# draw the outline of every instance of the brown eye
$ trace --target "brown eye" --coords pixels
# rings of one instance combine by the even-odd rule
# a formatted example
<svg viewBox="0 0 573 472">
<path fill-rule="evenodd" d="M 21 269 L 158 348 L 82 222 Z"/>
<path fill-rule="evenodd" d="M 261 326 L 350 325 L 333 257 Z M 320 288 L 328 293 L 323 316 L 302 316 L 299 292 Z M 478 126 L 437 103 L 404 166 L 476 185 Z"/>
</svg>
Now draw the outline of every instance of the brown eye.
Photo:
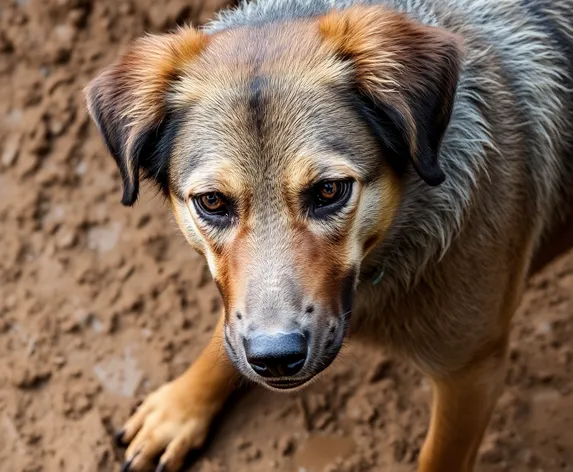
<svg viewBox="0 0 573 472">
<path fill-rule="evenodd" d="M 221 209 L 224 205 L 224 202 L 220 194 L 214 192 L 205 194 L 200 197 L 202 205 L 204 209 L 210 212 L 214 212 Z"/>
<path fill-rule="evenodd" d="M 235 214 L 233 208 L 232 202 L 219 192 L 208 192 L 194 197 L 193 199 L 196 210 L 200 217 L 211 224 L 218 226 L 225 226 L 231 223 Z"/>
<path fill-rule="evenodd" d="M 324 180 L 311 187 L 305 197 L 304 204 L 308 211 L 310 216 L 317 218 L 326 218 L 340 211 L 346 204 L 349 200 L 352 193 L 353 180 Z"/>
<path fill-rule="evenodd" d="M 338 182 L 334 181 L 325 181 L 320 184 L 318 189 L 321 200 L 328 201 L 334 199 L 337 195 L 339 191 L 340 186 Z"/>
</svg>

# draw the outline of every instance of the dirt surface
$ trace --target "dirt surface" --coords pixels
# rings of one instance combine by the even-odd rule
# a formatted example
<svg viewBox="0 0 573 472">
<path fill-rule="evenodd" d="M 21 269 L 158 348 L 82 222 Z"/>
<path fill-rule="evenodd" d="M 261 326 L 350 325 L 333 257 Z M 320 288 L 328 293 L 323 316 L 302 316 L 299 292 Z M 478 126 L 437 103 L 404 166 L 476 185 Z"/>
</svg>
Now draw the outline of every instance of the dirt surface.
<svg viewBox="0 0 573 472">
<path fill-rule="evenodd" d="M 123 0 L 0 0 L 0 307 L 0 468 L 3 472 L 118 471 L 122 453 L 113 446 L 112 433 L 128 416 L 132 408 L 149 392 L 183 371 L 203 347 L 217 318 L 220 303 L 203 261 L 191 250 L 177 230 L 166 205 L 147 187 L 134 210 L 121 207 L 118 173 L 86 115 L 80 90 L 99 68 L 110 62 L 128 41 L 146 31 L 166 30 L 183 21 L 203 22 L 225 0 L 204 0 L 204 9 L 182 1 Z M 413 471 L 428 419 L 429 386 L 413 369 L 383 354 L 350 344 L 332 368 L 320 380 L 301 393 L 281 395 L 255 388 L 236 395 L 222 415 L 205 450 L 198 456 L 191 470 L 207 472 L 279 471 L 308 472 Z M 497 408 L 482 449 L 478 470 L 485 472 L 518 471 L 552 472 L 573 470 L 573 254 L 569 254 L 532 281 L 515 321 L 507 388 Z"/>
</svg>

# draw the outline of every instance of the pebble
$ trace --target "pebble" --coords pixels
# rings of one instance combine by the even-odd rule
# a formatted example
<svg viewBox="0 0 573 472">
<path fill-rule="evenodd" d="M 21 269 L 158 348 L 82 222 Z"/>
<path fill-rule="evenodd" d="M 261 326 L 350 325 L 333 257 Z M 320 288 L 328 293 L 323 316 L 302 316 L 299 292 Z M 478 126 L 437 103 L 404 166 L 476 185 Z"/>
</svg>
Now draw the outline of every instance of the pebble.
<svg viewBox="0 0 573 472">
<path fill-rule="evenodd" d="M 3 167 L 9 167 L 13 165 L 18 157 L 20 144 L 21 136 L 17 134 L 12 134 L 6 139 L 4 143 L 4 147 L 0 161 Z"/>
</svg>

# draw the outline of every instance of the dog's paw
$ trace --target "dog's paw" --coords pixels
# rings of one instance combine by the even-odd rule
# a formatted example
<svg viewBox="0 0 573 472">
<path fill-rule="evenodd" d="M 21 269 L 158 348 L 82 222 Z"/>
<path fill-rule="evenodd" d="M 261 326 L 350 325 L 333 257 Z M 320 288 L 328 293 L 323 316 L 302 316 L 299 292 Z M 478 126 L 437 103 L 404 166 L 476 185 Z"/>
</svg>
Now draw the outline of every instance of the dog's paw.
<svg viewBox="0 0 573 472">
<path fill-rule="evenodd" d="M 211 422 L 218 409 L 217 405 L 196 387 L 180 379 L 176 380 L 163 386 L 150 395 L 127 422 L 123 430 L 118 434 L 117 441 L 123 445 L 129 444 L 121 472 L 138 472 L 151 470 L 160 456 L 156 472 L 175 472 L 181 468 L 189 451 L 199 448 L 203 445 Z"/>
</svg>

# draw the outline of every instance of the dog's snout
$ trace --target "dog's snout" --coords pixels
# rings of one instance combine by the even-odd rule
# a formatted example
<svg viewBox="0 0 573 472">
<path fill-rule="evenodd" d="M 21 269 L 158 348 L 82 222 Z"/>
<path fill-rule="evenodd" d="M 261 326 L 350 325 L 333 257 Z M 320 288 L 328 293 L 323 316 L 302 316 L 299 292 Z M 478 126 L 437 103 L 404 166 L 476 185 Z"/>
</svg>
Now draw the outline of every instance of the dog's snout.
<svg viewBox="0 0 573 472">
<path fill-rule="evenodd" d="M 281 377 L 292 376 L 301 370 L 306 360 L 308 348 L 306 339 L 304 335 L 300 333 L 289 333 L 269 336 L 265 335 L 259 335 L 243 339 L 247 360 L 252 369 L 258 374 L 264 377 Z"/>
</svg>

